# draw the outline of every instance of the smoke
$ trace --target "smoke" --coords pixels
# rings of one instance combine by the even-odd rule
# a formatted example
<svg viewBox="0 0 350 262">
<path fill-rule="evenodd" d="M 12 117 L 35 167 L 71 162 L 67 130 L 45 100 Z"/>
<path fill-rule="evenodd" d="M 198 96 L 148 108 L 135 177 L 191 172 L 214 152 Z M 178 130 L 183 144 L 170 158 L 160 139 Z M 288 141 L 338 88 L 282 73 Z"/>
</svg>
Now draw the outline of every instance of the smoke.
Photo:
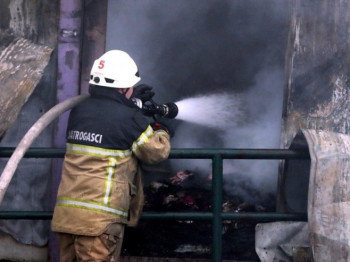
<svg viewBox="0 0 350 262">
<path fill-rule="evenodd" d="M 284 77 L 283 70 L 278 67 L 265 67 L 255 77 L 254 85 L 245 95 L 246 104 L 249 109 L 249 115 L 250 121 L 231 132 L 221 132 L 222 140 L 226 141 L 226 147 L 259 149 L 264 148 L 280 148 L 280 141 L 282 122 L 283 91 Z M 227 181 L 233 179 L 237 179 L 242 181 L 247 179 L 254 188 L 259 188 L 262 193 L 274 193 L 277 188 L 277 181 L 279 160 L 226 160 L 224 163 L 224 175 Z M 251 199 L 250 192 L 246 192 L 245 197 Z M 237 188 L 232 189 L 237 190 Z"/>
<path fill-rule="evenodd" d="M 127 51 L 135 60 L 139 66 L 142 82 L 153 86 L 156 93 L 154 100 L 158 102 L 178 101 L 180 108 L 192 99 L 201 103 L 191 103 L 193 108 L 192 112 L 196 112 L 198 119 L 197 123 L 179 120 L 174 120 L 176 128 L 172 144 L 174 148 L 278 148 L 280 139 L 284 78 L 283 71 L 288 29 L 288 0 L 249 0 L 241 1 L 223 0 L 219 1 L 201 0 L 186 0 L 169 1 L 160 0 L 130 1 L 115 0 L 109 2 L 106 50 L 121 49 Z M 266 192 L 276 191 L 277 171 L 277 161 L 267 160 L 224 160 L 224 167 L 226 190 L 230 192 L 243 192 L 239 186 L 244 182 Z M 205 177 L 211 172 L 211 162 L 206 160 L 171 160 L 173 170 L 186 169 L 194 169 Z M 179 118 L 186 120 L 180 110 Z M 203 112 L 207 105 L 211 110 Z"/>
</svg>

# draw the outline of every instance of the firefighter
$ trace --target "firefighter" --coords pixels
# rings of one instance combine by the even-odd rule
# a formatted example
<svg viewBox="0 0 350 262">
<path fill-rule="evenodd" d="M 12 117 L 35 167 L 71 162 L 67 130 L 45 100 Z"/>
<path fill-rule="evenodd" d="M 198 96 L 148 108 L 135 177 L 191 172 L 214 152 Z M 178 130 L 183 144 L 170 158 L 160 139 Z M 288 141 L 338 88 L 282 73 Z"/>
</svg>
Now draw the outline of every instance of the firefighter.
<svg viewBox="0 0 350 262">
<path fill-rule="evenodd" d="M 89 91 L 90 97 L 71 110 L 68 122 L 66 152 L 63 164 L 62 175 L 52 221 L 52 231 L 57 232 L 60 249 L 60 261 L 117 261 L 120 255 L 125 226 L 135 226 L 142 210 L 143 202 L 143 190 L 141 181 L 139 161 L 149 164 L 154 164 L 167 159 L 170 151 L 170 138 L 168 128 L 159 123 L 150 123 L 142 112 L 132 101 L 135 84 L 140 81 L 137 65 L 127 53 L 119 50 L 112 50 L 107 52 L 94 62 L 91 72 Z M 146 100 L 151 92 L 138 91 L 137 99 Z"/>
</svg>

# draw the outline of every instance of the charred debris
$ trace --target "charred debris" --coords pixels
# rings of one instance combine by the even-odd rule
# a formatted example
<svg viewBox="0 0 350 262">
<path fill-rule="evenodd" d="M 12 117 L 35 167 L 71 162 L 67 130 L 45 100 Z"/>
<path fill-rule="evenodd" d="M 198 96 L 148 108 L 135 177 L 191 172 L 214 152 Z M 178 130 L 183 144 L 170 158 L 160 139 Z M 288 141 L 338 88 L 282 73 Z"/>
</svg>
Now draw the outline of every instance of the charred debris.
<svg viewBox="0 0 350 262">
<path fill-rule="evenodd" d="M 136 228 L 127 228 L 127 233 L 125 237 L 122 252 L 122 256 L 159 257 L 194 258 L 198 259 L 210 257 L 212 240 L 212 228 L 210 220 L 145 220 L 141 220 Z M 182 170 L 167 178 L 151 181 L 144 186 L 145 198 L 144 212 L 211 212 L 212 205 L 211 174 L 203 176 L 191 170 Z M 256 221 L 226 220 L 223 223 L 222 239 L 223 243 L 223 259 L 231 260 L 260 261 L 255 251 L 255 229 Z M 223 212 L 275 212 L 275 195 L 263 195 L 255 189 L 251 187 L 251 183 L 246 181 L 236 185 L 246 191 L 251 197 L 247 200 L 234 192 L 223 192 L 223 201 L 222 208 Z"/>
</svg>

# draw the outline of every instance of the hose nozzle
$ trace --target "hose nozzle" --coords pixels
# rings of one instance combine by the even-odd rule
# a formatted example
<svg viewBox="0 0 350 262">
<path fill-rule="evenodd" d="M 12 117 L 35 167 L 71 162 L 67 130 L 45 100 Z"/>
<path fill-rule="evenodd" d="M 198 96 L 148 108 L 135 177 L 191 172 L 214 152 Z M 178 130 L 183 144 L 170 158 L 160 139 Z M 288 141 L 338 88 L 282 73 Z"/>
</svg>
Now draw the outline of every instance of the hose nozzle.
<svg viewBox="0 0 350 262">
<path fill-rule="evenodd" d="M 141 99 L 133 98 L 133 100 L 134 104 L 140 108 L 146 116 L 153 117 L 157 115 L 164 118 L 168 118 L 172 119 L 176 117 L 178 113 L 178 108 L 176 104 L 172 102 L 167 103 L 159 105 L 157 104 L 152 100 L 147 101 L 146 103 L 142 103 Z"/>
<path fill-rule="evenodd" d="M 161 108 L 161 113 L 159 114 L 163 117 L 172 119 L 176 117 L 178 113 L 178 108 L 176 104 L 172 102 L 170 102 L 168 103 L 163 104 L 159 107 Z"/>
</svg>

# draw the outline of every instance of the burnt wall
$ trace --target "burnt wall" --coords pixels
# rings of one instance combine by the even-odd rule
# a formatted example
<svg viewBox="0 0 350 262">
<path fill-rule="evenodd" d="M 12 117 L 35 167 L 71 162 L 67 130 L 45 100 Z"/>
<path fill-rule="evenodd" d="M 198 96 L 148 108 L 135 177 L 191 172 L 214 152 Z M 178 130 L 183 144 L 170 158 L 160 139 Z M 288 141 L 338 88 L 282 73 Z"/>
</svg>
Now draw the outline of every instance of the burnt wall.
<svg viewBox="0 0 350 262">
<path fill-rule="evenodd" d="M 294 0 L 292 6 L 292 15 L 287 52 L 286 70 L 287 76 L 287 86 L 283 116 L 283 145 L 288 146 L 294 136 L 300 128 L 320 129 L 349 134 L 350 130 L 350 69 L 349 36 L 348 29 L 350 25 L 350 3 L 346 1 L 323 0 L 319 1 L 313 0 Z"/>
<path fill-rule="evenodd" d="M 5 30 L 9 29 L 16 35 L 27 39 L 37 44 L 42 44 L 51 47 L 55 47 L 57 39 L 58 1 L 42 0 L 30 0 L 26 1 L 20 0 L 4 0 L 0 2 L 1 17 L 0 15 L 0 29 Z"/>
<path fill-rule="evenodd" d="M 286 71 L 287 79 L 283 112 L 283 122 L 282 147 L 288 148 L 292 145 L 293 139 L 300 129 L 311 129 L 332 131 L 346 134 L 350 133 L 350 69 L 349 36 L 348 29 L 350 25 L 350 5 L 349 1 L 333 0 L 310 0 L 306 1 L 300 0 L 293 0 L 291 8 L 291 19 L 286 59 Z M 306 212 L 307 206 L 308 186 L 310 161 L 305 160 L 289 160 L 284 167 L 279 180 L 278 207 L 279 211 Z"/>
<path fill-rule="evenodd" d="M 57 57 L 55 48 L 57 43 L 57 29 L 59 13 L 59 1 L 43 0 L 5 0 L 0 2 L 0 30 L 11 36 L 13 41 L 4 42 L 4 38 L 0 38 L 0 53 L 3 55 L 9 45 L 24 41 L 30 46 L 36 46 L 52 50 L 54 50 L 43 68 L 36 76 L 37 82 L 28 89 L 27 96 L 21 103 L 17 102 L 12 104 L 16 111 L 16 120 L 7 126 L 8 130 L 1 141 L 0 147 L 15 147 L 33 124 L 38 119 L 56 103 L 56 85 Z M 50 210 L 49 193 L 51 177 L 51 162 L 47 159 L 23 159 L 20 164 L 9 186 L 0 210 L 22 210 L 33 211 Z M 26 259 L 33 261 L 40 261 L 47 258 L 47 250 L 34 247 L 47 245 L 49 226 L 49 221 L 13 220 L 0 220 L 0 259 L 11 259 L 15 261 Z M 26 52 L 20 56 L 19 49 L 11 49 L 14 55 L 9 57 L 16 61 L 9 60 L 1 61 L 1 65 L 12 63 L 17 66 L 16 78 L 10 76 L 0 81 L 0 85 L 13 81 L 11 88 L 16 89 L 21 85 L 15 85 L 22 82 L 29 83 L 25 78 L 30 78 L 29 74 L 25 75 L 25 70 L 20 70 L 21 66 L 33 65 L 40 62 L 39 56 Z M 35 140 L 32 146 L 37 147 L 50 147 L 52 143 L 53 125 L 51 125 Z M 8 159 L 1 158 L 0 163 L 0 171 L 4 169 Z M 3 96 L 9 92 L 1 92 L 0 95 Z M 35 71 L 35 65 L 32 69 Z M 14 94 L 16 90 L 12 90 Z"/>
</svg>

